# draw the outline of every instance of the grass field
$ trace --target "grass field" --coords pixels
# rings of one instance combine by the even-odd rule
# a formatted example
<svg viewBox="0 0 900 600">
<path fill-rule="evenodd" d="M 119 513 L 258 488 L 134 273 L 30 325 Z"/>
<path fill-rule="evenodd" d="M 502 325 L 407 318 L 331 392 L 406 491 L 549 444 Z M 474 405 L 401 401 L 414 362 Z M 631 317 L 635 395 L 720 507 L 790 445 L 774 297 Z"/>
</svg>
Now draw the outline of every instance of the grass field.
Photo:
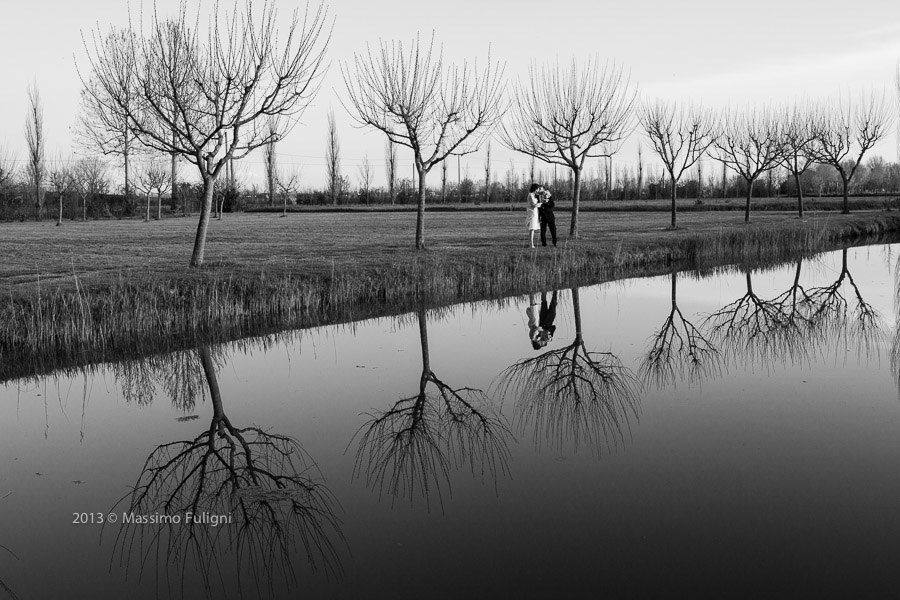
<svg viewBox="0 0 900 600">
<path fill-rule="evenodd" d="M 402 212 L 380 213 L 292 213 L 285 217 L 268 213 L 226 214 L 222 221 L 212 220 L 208 238 L 205 271 L 261 271 L 331 277 L 332 273 L 373 269 L 416 259 L 413 247 L 415 225 L 414 214 Z M 0 224 L 0 279 L 11 289 L 30 288 L 39 280 L 45 285 L 72 281 L 74 273 L 83 284 L 95 284 L 136 273 L 167 277 L 191 276 L 188 266 L 197 220 L 190 217 L 147 222 L 136 220 L 69 222 L 58 228 L 50 221 Z M 612 258 L 676 245 L 685 238 L 710 237 L 730 231 L 741 232 L 747 229 L 740 214 L 733 212 L 693 212 L 680 214 L 678 231 L 668 231 L 669 216 L 665 213 L 585 213 L 580 217 L 578 241 L 568 239 L 569 214 L 563 212 L 558 214 L 559 248 L 584 249 Z M 426 254 L 473 261 L 483 257 L 531 257 L 524 230 L 525 212 L 426 212 Z M 810 212 L 802 222 L 792 213 L 765 211 L 752 216 L 751 230 L 805 227 L 817 229 L 862 223 L 891 212 L 873 211 L 844 215 L 829 211 Z M 538 261 L 553 250 L 537 248 Z"/>
</svg>

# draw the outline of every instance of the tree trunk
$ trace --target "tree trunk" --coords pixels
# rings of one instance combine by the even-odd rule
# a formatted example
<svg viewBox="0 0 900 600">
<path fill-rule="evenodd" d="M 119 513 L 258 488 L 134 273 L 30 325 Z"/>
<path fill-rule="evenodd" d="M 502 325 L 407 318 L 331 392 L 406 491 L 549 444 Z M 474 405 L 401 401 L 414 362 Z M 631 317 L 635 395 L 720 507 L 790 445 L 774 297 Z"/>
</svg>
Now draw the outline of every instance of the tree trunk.
<svg viewBox="0 0 900 600">
<path fill-rule="evenodd" d="M 205 250 L 206 238 L 212 206 L 214 190 L 216 179 L 207 175 L 204 179 L 203 198 L 200 210 L 200 217 L 196 234 L 194 246 L 191 259 L 189 263 L 191 267 L 198 267 L 202 266 Z"/>
<path fill-rule="evenodd" d="M 575 344 L 582 342 L 582 326 L 580 309 L 579 292 L 578 288 L 574 287 L 572 289 L 571 287 L 573 308 L 575 324 Z"/>
<path fill-rule="evenodd" d="M 800 176 L 798 172 L 794 172 L 795 183 L 797 187 L 798 201 L 798 212 L 799 218 L 803 218 L 804 214 L 803 195 L 801 183 Z"/>
<path fill-rule="evenodd" d="M 146 211 L 145 222 L 149 222 L 150 218 L 150 194 L 148 191 L 146 194 Z"/>
<path fill-rule="evenodd" d="M 573 193 L 571 221 L 569 234 L 572 239 L 577 239 L 577 225 L 579 210 L 579 206 L 581 187 L 581 169 L 576 167 L 572 169 L 573 171 Z"/>
<path fill-rule="evenodd" d="M 677 196 L 677 181 L 674 177 L 670 171 L 671 187 L 671 228 L 673 229 L 677 228 L 677 206 L 676 202 Z"/>
<path fill-rule="evenodd" d="M 161 191 L 162 190 L 158 189 L 157 196 L 157 220 L 161 220 Z"/>
<path fill-rule="evenodd" d="M 425 197 L 425 176 L 427 172 L 423 168 L 419 168 L 419 179 L 417 207 L 416 230 L 416 237 L 415 246 L 417 250 L 425 249 L 424 236 L 424 219 Z"/>
<path fill-rule="evenodd" d="M 752 180 L 748 180 L 748 189 L 746 198 L 745 213 L 745 223 L 750 223 L 750 213 L 751 201 L 754 179 L 750 179 Z"/>
<path fill-rule="evenodd" d="M 843 203 L 842 214 L 850 214 L 849 199 L 848 200 L 849 179 L 842 174 L 841 176 L 842 180 L 843 198 Z"/>
<path fill-rule="evenodd" d="M 63 217 L 63 195 L 61 194 L 60 193 L 58 202 L 59 206 L 59 209 L 58 220 L 56 224 L 57 226 L 61 226 L 62 225 Z"/>
</svg>

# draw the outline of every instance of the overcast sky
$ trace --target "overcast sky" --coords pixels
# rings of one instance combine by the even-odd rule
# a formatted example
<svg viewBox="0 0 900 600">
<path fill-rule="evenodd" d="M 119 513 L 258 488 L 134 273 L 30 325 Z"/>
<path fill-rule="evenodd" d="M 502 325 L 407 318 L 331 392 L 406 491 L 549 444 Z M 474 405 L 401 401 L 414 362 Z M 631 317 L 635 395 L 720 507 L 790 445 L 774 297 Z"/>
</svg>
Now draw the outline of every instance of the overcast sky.
<svg viewBox="0 0 900 600">
<path fill-rule="evenodd" d="M 900 2 L 860 0 L 842 5 L 839 11 L 812 0 L 759 0 L 753 3 L 712 0 L 601 1 L 465 0 L 437 4 L 418 0 L 336 0 L 328 6 L 335 23 L 328 53 L 330 68 L 319 95 L 288 138 L 278 146 L 281 169 L 300 168 L 304 185 L 320 186 L 325 180 L 325 119 L 330 107 L 336 112 L 342 149 L 343 170 L 355 183 L 360 162 L 367 153 L 375 169 L 375 185 L 384 185 L 384 137 L 381 133 L 354 129 L 338 98 L 344 93 L 338 65 L 380 39 L 410 41 L 418 32 L 425 38 L 433 33 L 444 49 L 445 61 L 486 60 L 489 45 L 493 58 L 504 61 L 510 82 L 526 75 L 529 63 L 597 57 L 622 63 L 644 98 L 691 99 L 713 107 L 824 98 L 882 89 L 895 112 L 898 102 L 894 79 L 900 54 Z M 0 144 L 24 161 L 23 131 L 27 108 L 26 87 L 35 80 L 43 99 L 49 156 L 75 151 L 69 129 L 76 120 L 80 85 L 74 64 L 85 65 L 81 36 L 98 27 L 127 24 L 127 2 L 120 0 L 1 0 L 3 4 L 0 37 L 3 83 L 0 93 Z M 494 141 L 494 170 L 501 179 L 511 163 L 524 172 L 529 159 L 504 150 Z M 245 180 L 262 186 L 261 154 L 244 160 Z M 616 160 L 620 164 L 636 164 L 636 149 L 643 136 L 637 129 Z M 874 150 L 889 160 L 898 160 L 895 134 Z M 469 159 L 470 177 L 480 179 L 484 159 L 479 154 Z M 411 174 L 411 156 L 401 151 L 401 177 Z M 160 13 L 175 10 L 177 1 L 156 0 Z M 284 14 L 303 3 L 276 0 Z M 429 183 L 437 184 L 439 176 L 434 170 Z M 132 2 L 134 12 L 141 4 Z"/>
</svg>

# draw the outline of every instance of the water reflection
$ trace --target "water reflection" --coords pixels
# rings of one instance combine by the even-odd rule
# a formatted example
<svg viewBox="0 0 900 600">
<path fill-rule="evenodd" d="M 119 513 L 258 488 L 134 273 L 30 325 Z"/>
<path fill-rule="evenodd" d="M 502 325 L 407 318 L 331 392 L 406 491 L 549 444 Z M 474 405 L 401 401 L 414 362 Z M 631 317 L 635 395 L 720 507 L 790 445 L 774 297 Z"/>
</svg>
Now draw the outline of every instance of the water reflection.
<svg viewBox="0 0 900 600">
<path fill-rule="evenodd" d="M 660 328 L 652 337 L 651 347 L 643 357 L 639 369 L 639 375 L 645 383 L 653 383 L 658 388 L 674 385 L 677 379 L 686 379 L 693 384 L 700 384 L 703 380 L 720 374 L 721 370 L 722 355 L 717 348 L 692 321 L 685 317 L 677 303 L 677 285 L 678 273 L 673 270 L 671 274 L 671 307 L 668 315 Z"/>
<path fill-rule="evenodd" d="M 802 260 L 797 261 L 792 282 L 786 291 L 769 300 L 754 292 L 752 271 L 745 270 L 746 291 L 741 297 L 712 313 L 704 321 L 702 325 L 708 329 L 710 339 L 724 349 L 738 367 L 747 364 L 769 365 L 775 362 L 795 365 L 810 364 L 831 347 L 856 347 L 859 355 L 868 358 L 877 352 L 884 334 L 879 313 L 866 301 L 849 271 L 846 248 L 842 253 L 842 266 L 835 280 L 831 284 L 807 289 L 801 283 Z"/>
<path fill-rule="evenodd" d="M 388 410 L 368 414 L 369 419 L 357 432 L 359 442 L 354 469 L 354 477 L 363 476 L 367 486 L 375 487 L 394 498 L 404 497 L 412 504 L 418 496 L 429 506 L 433 494 L 442 506 L 444 494 L 450 492 L 450 474 L 452 469 L 468 465 L 473 473 L 496 480 L 499 474 L 508 474 L 510 430 L 504 418 L 493 410 L 483 390 L 466 387 L 455 388 L 441 380 L 432 368 L 430 357 L 426 313 L 421 307 L 416 313 L 422 354 L 422 370 L 416 393 L 397 402 Z"/>
<path fill-rule="evenodd" d="M 136 388 L 137 382 L 153 382 L 161 363 L 173 368 L 167 380 L 174 404 L 182 409 L 199 396 L 199 384 L 204 384 L 213 405 L 210 425 L 193 439 L 161 444 L 148 456 L 132 492 L 116 507 L 124 514 L 136 517 L 131 522 L 124 517 L 113 548 L 121 566 L 142 573 L 151 566 L 171 593 L 190 572 L 198 572 L 209 595 L 224 581 L 230 581 L 238 573 L 239 587 L 272 593 L 278 581 L 297 584 L 297 554 L 303 555 L 311 568 L 333 575 L 342 571 L 338 546 L 344 542 L 335 510 L 335 502 L 316 466 L 295 438 L 266 431 L 256 426 L 238 428 L 227 416 L 217 378 L 217 361 L 221 364 L 225 358 L 205 346 L 194 351 L 173 355 L 161 362 L 130 366 L 119 373 L 127 373 L 130 392 L 142 402 L 149 396 Z M 148 525 L 140 518 L 158 519 Z"/>
<path fill-rule="evenodd" d="M 498 391 L 501 396 L 516 398 L 515 419 L 517 430 L 523 432 L 531 430 L 536 446 L 540 447 L 543 440 L 559 449 L 571 442 L 577 450 L 583 443 L 594 449 L 610 444 L 617 445 L 628 429 L 630 416 L 637 417 L 641 384 L 630 368 L 623 365 L 619 358 L 610 352 L 593 352 L 588 350 L 583 337 L 579 290 L 571 288 L 575 327 L 574 340 L 567 345 L 520 361 L 507 368 L 498 378 Z"/>
</svg>

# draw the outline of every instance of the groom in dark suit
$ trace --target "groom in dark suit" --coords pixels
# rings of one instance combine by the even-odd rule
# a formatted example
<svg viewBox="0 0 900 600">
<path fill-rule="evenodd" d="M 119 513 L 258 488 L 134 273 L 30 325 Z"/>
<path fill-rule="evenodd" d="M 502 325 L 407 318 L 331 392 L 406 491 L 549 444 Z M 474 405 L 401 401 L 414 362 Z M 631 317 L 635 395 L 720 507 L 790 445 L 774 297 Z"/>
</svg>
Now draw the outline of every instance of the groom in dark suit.
<svg viewBox="0 0 900 600">
<path fill-rule="evenodd" d="M 555 203 L 549 190 L 543 190 L 543 200 L 538 209 L 538 214 L 540 223 L 541 241 L 543 246 L 547 246 L 546 233 L 547 229 L 549 228 L 553 245 L 557 246 L 557 237 L 554 210 Z"/>
</svg>

